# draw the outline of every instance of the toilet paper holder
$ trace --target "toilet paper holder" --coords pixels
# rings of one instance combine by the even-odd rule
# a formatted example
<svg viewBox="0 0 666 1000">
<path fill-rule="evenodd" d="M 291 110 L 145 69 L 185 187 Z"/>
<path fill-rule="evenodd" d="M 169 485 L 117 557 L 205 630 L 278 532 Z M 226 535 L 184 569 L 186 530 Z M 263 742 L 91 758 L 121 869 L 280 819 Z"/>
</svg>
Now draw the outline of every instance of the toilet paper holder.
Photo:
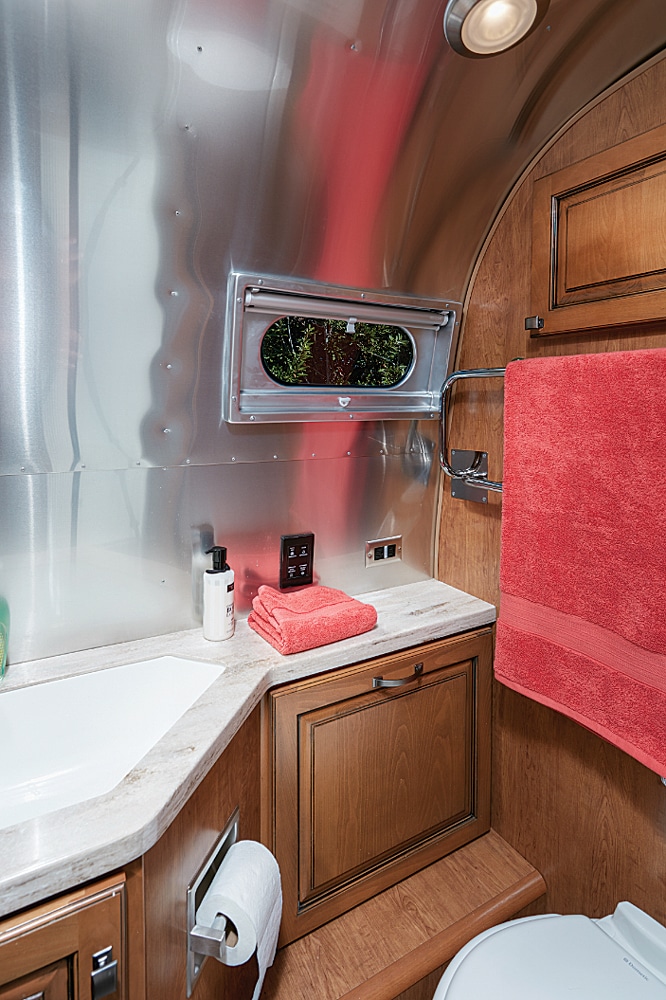
<svg viewBox="0 0 666 1000">
<path fill-rule="evenodd" d="M 220 928 L 202 927 L 196 924 L 196 913 L 209 887 L 221 865 L 228 851 L 238 838 L 239 810 L 235 809 L 220 837 L 202 865 L 194 880 L 187 889 L 187 998 L 191 996 L 194 985 L 200 973 L 207 956 L 217 957 L 220 953 L 220 947 L 226 942 L 233 945 L 233 941 L 227 941 L 228 932 L 226 922 L 222 920 Z"/>
</svg>

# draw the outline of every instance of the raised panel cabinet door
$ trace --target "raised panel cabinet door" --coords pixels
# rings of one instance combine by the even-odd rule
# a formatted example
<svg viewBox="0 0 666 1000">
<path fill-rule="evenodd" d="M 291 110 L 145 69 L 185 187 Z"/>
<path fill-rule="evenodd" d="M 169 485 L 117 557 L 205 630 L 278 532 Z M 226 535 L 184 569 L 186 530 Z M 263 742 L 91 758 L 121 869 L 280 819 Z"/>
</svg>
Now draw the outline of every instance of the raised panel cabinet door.
<svg viewBox="0 0 666 1000">
<path fill-rule="evenodd" d="M 666 126 L 659 127 L 535 181 L 532 250 L 532 312 L 544 319 L 542 335 L 595 328 L 649 322 L 666 316 Z"/>
<path fill-rule="evenodd" d="M 33 995 L 42 1000 L 39 992 L 44 992 L 44 1000 L 60 1000 L 61 995 L 78 1000 L 92 1000 L 92 976 L 100 960 L 94 957 L 106 952 L 105 963 L 117 962 L 115 979 L 117 988 L 106 994 L 109 1000 L 128 1000 L 125 986 L 126 894 L 126 879 L 121 873 L 11 917 L 0 920 L 0 1000 L 32 1000 Z M 60 993 L 63 973 L 65 969 L 65 994 Z M 41 976 L 47 976 L 42 986 L 35 985 Z M 25 981 L 27 992 L 21 993 Z M 53 969 L 52 982 L 48 979 Z"/>
<path fill-rule="evenodd" d="M 46 968 L 38 971 L 10 984 L 0 987 L 0 1000 L 69 1000 L 72 995 L 70 987 L 69 961 L 64 959 Z"/>
<path fill-rule="evenodd" d="M 472 696 L 472 660 L 467 660 L 453 668 L 434 671 L 417 685 L 390 692 L 370 691 L 299 717 L 299 769 L 301 792 L 302 820 L 299 831 L 301 868 L 299 897 L 302 903 L 342 884 L 397 853 L 470 816 L 472 805 L 471 770 Z"/>
<path fill-rule="evenodd" d="M 293 940 L 485 832 L 489 827 L 490 629 L 483 632 L 434 643 L 276 689 L 269 694 L 273 773 L 273 809 L 272 846 L 282 871 L 284 903 L 281 943 Z M 389 687 L 377 686 L 375 680 L 405 682 Z"/>
</svg>

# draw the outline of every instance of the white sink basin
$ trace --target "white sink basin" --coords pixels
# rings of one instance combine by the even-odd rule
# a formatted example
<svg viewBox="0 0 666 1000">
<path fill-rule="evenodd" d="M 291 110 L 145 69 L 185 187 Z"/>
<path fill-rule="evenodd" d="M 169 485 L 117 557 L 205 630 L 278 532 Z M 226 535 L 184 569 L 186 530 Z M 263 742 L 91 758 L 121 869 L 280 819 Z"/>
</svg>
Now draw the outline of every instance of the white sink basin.
<svg viewBox="0 0 666 1000">
<path fill-rule="evenodd" d="M 0 829 L 106 793 L 113 789 L 222 673 L 225 668 L 216 664 L 165 656 L 0 693 Z"/>
</svg>

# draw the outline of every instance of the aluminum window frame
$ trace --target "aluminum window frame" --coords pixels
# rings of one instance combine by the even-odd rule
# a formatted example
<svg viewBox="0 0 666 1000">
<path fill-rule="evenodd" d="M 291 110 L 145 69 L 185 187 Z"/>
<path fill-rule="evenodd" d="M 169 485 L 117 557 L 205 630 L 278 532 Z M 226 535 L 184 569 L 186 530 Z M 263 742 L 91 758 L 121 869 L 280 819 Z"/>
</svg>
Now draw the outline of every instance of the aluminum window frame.
<svg viewBox="0 0 666 1000">
<path fill-rule="evenodd" d="M 441 386 L 448 373 L 457 324 L 454 304 L 438 300 L 367 291 L 301 280 L 233 271 L 229 279 L 223 362 L 224 370 L 223 404 L 225 421 L 232 423 L 260 422 L 401 419 L 409 418 L 438 419 Z M 265 369 L 261 355 L 261 345 L 264 334 L 275 321 L 287 315 L 326 319 L 353 319 L 359 322 L 388 324 L 404 329 L 414 344 L 414 359 L 408 373 L 392 387 L 317 386 L 284 386 L 276 382 Z"/>
</svg>

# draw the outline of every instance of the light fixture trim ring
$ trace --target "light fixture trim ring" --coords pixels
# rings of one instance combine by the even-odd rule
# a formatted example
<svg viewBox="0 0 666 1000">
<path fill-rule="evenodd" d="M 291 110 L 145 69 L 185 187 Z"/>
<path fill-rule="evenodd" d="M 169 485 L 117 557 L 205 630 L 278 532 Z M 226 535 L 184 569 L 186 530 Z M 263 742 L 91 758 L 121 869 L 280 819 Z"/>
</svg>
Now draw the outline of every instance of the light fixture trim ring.
<svg viewBox="0 0 666 1000">
<path fill-rule="evenodd" d="M 550 0 L 531 0 L 536 3 L 536 13 L 530 27 L 519 37 L 503 48 L 484 51 L 476 51 L 468 47 L 463 40 L 463 26 L 470 12 L 479 5 L 480 0 L 449 0 L 444 15 L 444 32 L 447 40 L 456 53 L 471 58 L 485 58 L 508 50 L 519 44 L 533 32 L 544 18 L 548 8 Z"/>
</svg>

